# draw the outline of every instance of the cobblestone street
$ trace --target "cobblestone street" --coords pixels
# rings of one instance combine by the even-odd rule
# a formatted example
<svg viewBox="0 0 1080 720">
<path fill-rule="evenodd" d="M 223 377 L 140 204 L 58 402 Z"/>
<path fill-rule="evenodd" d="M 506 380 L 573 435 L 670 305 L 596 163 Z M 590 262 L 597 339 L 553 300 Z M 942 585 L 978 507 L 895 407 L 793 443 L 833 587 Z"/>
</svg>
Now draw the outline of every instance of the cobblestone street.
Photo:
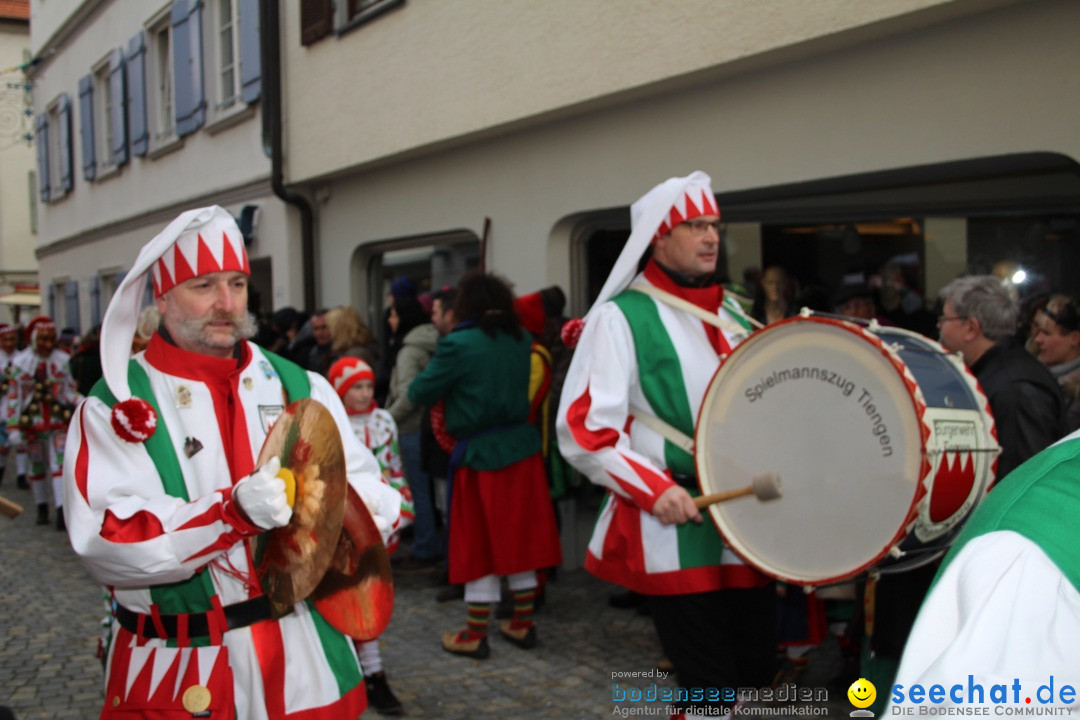
<svg viewBox="0 0 1080 720">
<path fill-rule="evenodd" d="M 612 702 L 613 673 L 652 672 L 662 656 L 651 620 L 632 610 L 613 609 L 606 601 L 613 588 L 580 570 L 561 572 L 549 586 L 547 602 L 538 616 L 540 644 L 536 649 L 524 652 L 493 634 L 490 659 L 480 661 L 452 656 L 439 649 L 440 632 L 464 626 L 465 612 L 461 601 L 437 604 L 431 573 L 399 574 L 395 578 L 397 593 L 394 619 L 381 639 L 383 660 L 391 685 L 405 706 L 407 716 L 419 718 L 605 718 L 627 709 L 660 711 L 658 704 Z M 104 609 L 99 589 L 70 550 L 66 535 L 50 527 L 36 527 L 31 492 L 17 489 L 11 468 L 0 488 L 2 495 L 24 506 L 24 514 L 13 520 L 0 517 L 0 574 L 4 580 L 0 589 L 0 705 L 10 706 L 19 718 L 96 718 L 102 706 L 101 665 L 94 655 Z M 820 661 L 803 672 L 799 686 L 822 684 L 830 663 Z M 840 694 L 830 692 L 829 715 L 846 715 Z M 656 679 L 639 678 L 619 685 L 646 687 Z"/>
</svg>

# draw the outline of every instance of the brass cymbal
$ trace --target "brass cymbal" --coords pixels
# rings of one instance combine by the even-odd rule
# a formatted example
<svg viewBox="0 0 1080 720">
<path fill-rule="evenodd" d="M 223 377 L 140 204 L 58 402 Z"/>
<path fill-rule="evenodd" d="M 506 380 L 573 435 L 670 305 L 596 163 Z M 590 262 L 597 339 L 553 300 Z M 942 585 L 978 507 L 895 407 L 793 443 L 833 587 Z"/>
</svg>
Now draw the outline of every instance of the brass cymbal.
<svg viewBox="0 0 1080 720">
<path fill-rule="evenodd" d="M 256 467 L 261 467 L 273 457 L 278 456 L 282 467 L 291 470 L 297 480 L 293 515 L 288 525 L 256 536 L 253 549 L 256 574 L 276 616 L 284 615 L 294 604 L 307 598 L 319 584 L 333 559 L 341 533 L 347 484 L 344 452 L 339 429 L 332 416 L 322 404 L 310 399 L 304 399 L 290 404 L 274 424 L 260 452 Z"/>
<path fill-rule="evenodd" d="M 394 592 L 390 560 L 380 534 L 362 500 L 352 487 L 348 487 L 342 533 L 331 565 L 312 596 L 313 603 L 321 615 L 337 630 L 358 640 L 365 641 L 378 637 L 388 625 L 393 609 Z"/>
</svg>

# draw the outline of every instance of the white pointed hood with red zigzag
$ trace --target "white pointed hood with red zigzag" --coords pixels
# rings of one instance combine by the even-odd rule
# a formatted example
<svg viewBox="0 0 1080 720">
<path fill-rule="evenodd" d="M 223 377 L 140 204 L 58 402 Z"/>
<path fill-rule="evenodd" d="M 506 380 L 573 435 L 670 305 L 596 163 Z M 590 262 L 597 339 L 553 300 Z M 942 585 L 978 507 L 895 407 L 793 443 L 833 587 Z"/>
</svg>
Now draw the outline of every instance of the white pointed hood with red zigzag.
<svg viewBox="0 0 1080 720">
<path fill-rule="evenodd" d="M 687 176 L 671 178 L 656 186 L 631 205 L 631 233 L 597 298 L 585 318 L 586 322 L 591 311 L 627 287 L 637 272 L 638 264 L 653 239 L 669 232 L 676 225 L 703 215 L 721 215 L 711 187 L 711 178 L 704 172 L 696 171 Z"/>
<path fill-rule="evenodd" d="M 101 331 L 101 356 L 104 379 L 118 402 L 121 418 L 114 408 L 114 427 L 121 436 L 138 442 L 153 432 L 153 420 L 148 428 L 131 429 L 122 414 L 121 405 L 133 398 L 128 383 L 128 362 L 144 294 L 147 274 L 152 272 L 155 297 L 159 297 L 180 283 L 192 278 L 217 272 L 234 271 L 250 274 L 250 267 L 241 232 L 232 216 L 219 205 L 187 211 L 181 214 L 144 247 L 114 295 L 106 312 Z M 129 428 L 127 434 L 116 425 Z"/>
</svg>

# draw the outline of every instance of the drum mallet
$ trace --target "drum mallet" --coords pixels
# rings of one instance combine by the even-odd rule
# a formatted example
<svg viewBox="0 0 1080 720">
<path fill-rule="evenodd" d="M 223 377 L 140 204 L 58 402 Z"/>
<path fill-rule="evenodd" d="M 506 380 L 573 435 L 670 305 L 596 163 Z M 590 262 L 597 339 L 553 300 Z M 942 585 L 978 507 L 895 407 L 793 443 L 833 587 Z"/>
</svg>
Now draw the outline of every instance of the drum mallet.
<svg viewBox="0 0 1080 720">
<path fill-rule="evenodd" d="M 775 473 L 764 473 L 753 477 L 751 485 L 741 488 L 704 495 L 694 498 L 694 503 L 699 510 L 713 504 L 730 500 L 748 495 L 754 495 L 763 502 L 777 499 L 781 497 L 781 488 L 779 475 Z"/>
<path fill-rule="evenodd" d="M 23 510 L 22 506 L 1 496 L 0 497 L 0 514 L 10 518 L 16 518 Z"/>
</svg>

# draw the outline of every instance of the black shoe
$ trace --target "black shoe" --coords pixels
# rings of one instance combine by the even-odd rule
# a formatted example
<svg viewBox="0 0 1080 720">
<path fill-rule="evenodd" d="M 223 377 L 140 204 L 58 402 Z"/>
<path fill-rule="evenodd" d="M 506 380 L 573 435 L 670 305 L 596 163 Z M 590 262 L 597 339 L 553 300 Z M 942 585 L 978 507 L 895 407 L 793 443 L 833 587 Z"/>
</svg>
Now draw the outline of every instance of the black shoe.
<svg viewBox="0 0 1080 720">
<path fill-rule="evenodd" d="M 436 594 L 436 601 L 441 603 L 464 598 L 464 585 L 447 585 Z"/>
<path fill-rule="evenodd" d="M 390 688 L 384 672 L 380 672 L 365 676 L 365 682 L 369 706 L 374 708 L 380 715 L 403 715 L 403 706 Z"/>
<path fill-rule="evenodd" d="M 38 515 L 36 523 L 38 525 L 45 525 L 49 524 L 48 509 L 48 503 L 40 503 L 37 505 L 38 511 Z"/>
<path fill-rule="evenodd" d="M 425 558 L 409 555 L 395 562 L 392 560 L 391 564 L 394 572 L 405 574 L 415 574 L 434 573 L 438 571 L 442 563 L 442 557 Z"/>
<path fill-rule="evenodd" d="M 447 652 L 477 659 L 485 659 L 491 655 L 486 635 L 482 637 L 470 636 L 467 631 L 454 632 L 450 631 L 442 634 L 442 646 Z"/>
<path fill-rule="evenodd" d="M 527 628 L 513 628 L 510 621 L 499 622 L 499 631 L 501 636 L 508 641 L 520 648 L 525 649 L 531 649 L 536 647 L 537 643 L 537 635 L 535 625 L 531 625 Z"/>
<path fill-rule="evenodd" d="M 28 490 L 29 486 L 25 474 L 19 474 L 16 481 L 18 489 Z"/>
<path fill-rule="evenodd" d="M 66 526 L 62 507 L 56 507 L 56 531 L 66 531 Z"/>
</svg>

